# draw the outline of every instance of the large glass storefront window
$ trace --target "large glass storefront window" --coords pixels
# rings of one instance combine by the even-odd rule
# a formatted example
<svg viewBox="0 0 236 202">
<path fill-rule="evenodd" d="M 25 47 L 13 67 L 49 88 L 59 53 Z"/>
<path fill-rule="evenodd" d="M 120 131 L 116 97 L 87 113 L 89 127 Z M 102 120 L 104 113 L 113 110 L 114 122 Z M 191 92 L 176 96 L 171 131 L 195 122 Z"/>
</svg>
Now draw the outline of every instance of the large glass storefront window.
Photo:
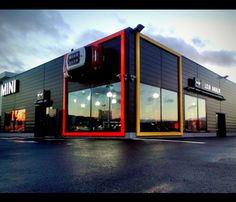
<svg viewBox="0 0 236 202">
<path fill-rule="evenodd" d="M 69 127 L 70 131 L 90 131 L 90 104 L 91 90 L 89 89 L 84 89 L 86 90 L 82 90 L 69 93 L 68 100 L 68 114 L 69 114 L 68 118 Z"/>
<path fill-rule="evenodd" d="M 88 89 L 81 90 L 69 93 L 68 100 L 68 109 L 67 130 L 70 131 L 120 131 L 120 86 L 120 82 L 111 84 L 107 85 L 104 85 Z"/>
<path fill-rule="evenodd" d="M 193 131 L 191 132 L 197 131 L 197 119 L 198 121 L 197 112 L 197 99 L 198 98 L 186 95 L 185 96 L 185 130 L 188 131 Z"/>
<path fill-rule="evenodd" d="M 116 83 L 116 84 L 100 86 L 93 89 L 92 90 L 92 123 L 92 130 L 95 131 L 120 131 L 120 83 Z"/>
<path fill-rule="evenodd" d="M 199 131 L 206 131 L 206 101 L 203 99 L 198 98 L 198 115 L 199 119 L 198 117 L 199 123 Z"/>
<path fill-rule="evenodd" d="M 140 130 L 144 132 L 147 131 L 153 131 L 153 132 L 162 130 L 161 129 L 160 120 L 161 120 L 160 113 L 160 88 L 144 84 L 141 84 L 140 87 L 140 107 L 141 105 L 140 112 Z"/>
<path fill-rule="evenodd" d="M 177 93 L 169 90 L 162 89 L 162 130 L 165 131 L 178 131 L 179 127 L 178 120 L 178 100 Z"/>
<path fill-rule="evenodd" d="M 26 110 L 24 109 L 18 109 L 20 110 L 16 110 L 6 113 L 5 112 L 4 125 L 4 130 L 10 132 L 24 132 L 25 130 L 26 112 Z"/>
<path fill-rule="evenodd" d="M 204 99 L 202 99 L 187 95 L 185 95 L 185 131 L 190 132 L 202 131 L 206 131 L 206 103 Z"/>
<path fill-rule="evenodd" d="M 176 92 L 164 89 L 160 89 L 160 88 L 141 83 L 140 86 L 140 132 L 158 132 L 177 131 L 179 130 L 178 113 L 178 97 Z"/>
</svg>

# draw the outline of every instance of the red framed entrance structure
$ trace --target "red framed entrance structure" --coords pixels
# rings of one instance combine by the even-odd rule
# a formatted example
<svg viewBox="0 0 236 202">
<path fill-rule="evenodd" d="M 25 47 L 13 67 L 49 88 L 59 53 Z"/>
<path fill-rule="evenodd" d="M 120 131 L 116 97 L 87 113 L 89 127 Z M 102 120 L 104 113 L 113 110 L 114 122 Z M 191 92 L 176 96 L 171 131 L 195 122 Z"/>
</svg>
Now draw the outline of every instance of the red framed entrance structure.
<svg viewBox="0 0 236 202">
<path fill-rule="evenodd" d="M 90 44 L 96 46 L 100 44 L 113 39 L 117 37 L 120 37 L 121 41 L 120 46 L 120 68 L 121 96 L 121 104 L 120 111 L 121 109 L 120 116 L 121 114 L 120 122 L 121 126 L 119 132 L 115 131 L 115 132 L 106 131 L 96 132 L 87 132 L 82 131 L 78 132 L 70 132 L 66 131 L 67 111 L 67 107 L 68 101 L 67 96 L 67 79 L 64 75 L 63 88 L 63 101 L 62 122 L 62 135 L 65 136 L 79 136 L 84 137 L 82 136 L 101 137 L 124 137 L 125 135 L 125 76 L 124 78 L 125 72 L 125 30 L 123 30 L 106 37 L 94 42 Z"/>
</svg>

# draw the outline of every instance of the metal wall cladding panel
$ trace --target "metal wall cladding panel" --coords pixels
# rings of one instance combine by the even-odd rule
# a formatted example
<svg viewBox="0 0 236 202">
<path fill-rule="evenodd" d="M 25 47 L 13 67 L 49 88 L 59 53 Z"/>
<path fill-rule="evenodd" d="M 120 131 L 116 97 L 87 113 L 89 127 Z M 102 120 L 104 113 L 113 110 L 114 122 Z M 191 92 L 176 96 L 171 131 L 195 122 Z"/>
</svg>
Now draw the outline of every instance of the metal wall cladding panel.
<svg viewBox="0 0 236 202">
<path fill-rule="evenodd" d="M 170 90 L 177 91 L 178 89 L 178 57 L 164 50 L 159 47 L 154 45 L 147 41 L 141 38 L 140 43 L 140 81 L 147 84 L 164 88 Z"/>
<path fill-rule="evenodd" d="M 103 48 L 107 49 L 105 48 L 110 48 L 117 51 L 119 54 L 120 52 L 120 46 L 121 48 L 120 40 L 121 42 L 120 37 L 116 37 L 116 38 L 110 40 L 103 43 L 102 44 Z"/>
<path fill-rule="evenodd" d="M 51 90 L 51 97 L 59 110 L 62 110 L 62 100 L 63 78 L 63 56 L 55 59 L 32 69 L 17 75 L 14 77 L 20 81 L 20 85 L 19 92 L 3 99 L 3 103 L 2 108 L 4 113 L 16 109 L 26 109 L 26 114 L 25 131 L 29 132 L 33 132 L 34 127 L 35 113 L 35 107 L 34 103 L 36 100 L 37 92 L 42 89 Z M 4 127 L 4 118 L 1 121 L 1 126 Z"/>
<path fill-rule="evenodd" d="M 57 109 L 58 116 L 57 117 L 57 134 L 61 134 L 62 130 L 61 125 L 62 127 L 62 118 L 61 113 L 62 115 L 63 97 L 63 78 L 64 80 L 63 69 L 64 58 L 65 57 L 61 56 L 45 64 L 45 69 L 44 76 L 45 74 L 44 81 L 44 89 L 46 90 L 50 90 L 50 98 L 52 101 L 53 102 L 52 107 L 56 109 Z"/>
<path fill-rule="evenodd" d="M 171 62 L 171 65 L 166 62 L 163 60 L 162 67 L 162 88 L 164 88 L 170 90 L 178 91 L 178 70 L 177 59 L 175 63 Z M 163 59 L 164 59 L 165 58 L 161 58 Z"/>
<path fill-rule="evenodd" d="M 228 80 L 224 79 L 220 79 L 220 86 L 222 95 L 224 96 L 226 100 L 225 101 L 221 101 L 221 112 L 226 114 L 226 128 L 228 132 L 236 132 L 236 84 Z"/>
<path fill-rule="evenodd" d="M 209 83 L 210 84 L 216 87 L 219 87 L 219 76 L 215 73 L 211 71 L 200 65 L 198 65 L 198 77 L 199 79 Z"/>
<path fill-rule="evenodd" d="M 15 78 L 15 79 L 19 80 L 19 92 L 15 94 L 7 96 L 3 98 L 3 103 L 2 108 L 3 113 L 5 112 L 9 112 L 15 109 L 26 109 L 26 122 L 34 122 L 34 102 L 36 99 L 36 93 L 39 88 L 43 85 L 43 77 L 44 67 L 45 66 L 41 65 L 37 67 L 17 75 L 11 79 Z M 2 127 L 4 127 L 4 119 L 2 119 L 1 124 Z M 28 131 L 27 124 L 26 125 L 26 131 Z M 29 113 L 32 112 L 33 110 L 33 113 Z"/>
<path fill-rule="evenodd" d="M 190 78 L 197 77 L 198 75 L 198 71 L 197 73 L 198 68 L 197 64 L 194 62 L 185 57 L 182 56 L 182 74 L 183 88 L 187 87 L 188 85 L 188 79 Z"/>
<path fill-rule="evenodd" d="M 136 80 L 134 79 L 133 81 L 129 79 L 125 82 L 125 130 L 128 132 L 135 132 L 136 128 Z M 135 46 L 135 36 L 132 30 L 128 28 L 127 30 L 126 28 L 126 62 L 125 71 L 127 75 L 134 75 L 136 76 L 135 53 L 136 55 Z"/>
<path fill-rule="evenodd" d="M 206 103 L 207 109 L 206 107 L 207 119 L 207 125 L 208 131 L 213 132 L 215 132 L 217 130 L 216 125 L 216 112 L 220 112 L 220 101 L 213 98 L 207 97 L 206 98 Z"/>
<path fill-rule="evenodd" d="M 174 55 L 171 53 L 167 51 L 162 49 L 162 53 L 161 53 L 163 61 L 169 61 L 175 63 L 173 64 L 177 64 L 178 60 L 178 57 L 175 55 Z"/>
<path fill-rule="evenodd" d="M 220 101 L 216 99 L 203 95 L 194 93 L 184 90 L 184 94 L 187 94 L 202 98 L 206 100 L 207 112 L 207 123 L 208 131 L 212 132 L 216 132 L 216 113 L 226 113 L 226 127 L 228 132 L 236 132 L 236 101 L 235 103 L 236 97 L 236 84 L 228 80 L 224 79 L 220 79 L 219 75 L 208 69 L 184 57 L 182 57 L 183 64 L 182 65 L 183 73 L 182 71 L 183 77 L 183 88 L 188 86 L 187 80 L 190 78 L 196 77 L 208 83 L 213 86 L 217 87 L 221 89 L 221 95 L 223 95 L 226 100 L 224 101 Z"/>
<path fill-rule="evenodd" d="M 58 110 L 62 110 L 62 105 L 63 99 L 62 101 L 63 95 L 63 57 L 59 57 L 51 62 L 52 65 L 49 64 L 45 65 L 45 76 L 44 89 L 46 90 L 50 90 L 50 95 L 51 99 L 53 102 L 53 107 L 57 108 Z"/>
<path fill-rule="evenodd" d="M 140 42 L 140 82 L 155 86 L 161 86 L 161 49 L 158 47 L 150 43 L 145 40 L 141 39 Z"/>
</svg>

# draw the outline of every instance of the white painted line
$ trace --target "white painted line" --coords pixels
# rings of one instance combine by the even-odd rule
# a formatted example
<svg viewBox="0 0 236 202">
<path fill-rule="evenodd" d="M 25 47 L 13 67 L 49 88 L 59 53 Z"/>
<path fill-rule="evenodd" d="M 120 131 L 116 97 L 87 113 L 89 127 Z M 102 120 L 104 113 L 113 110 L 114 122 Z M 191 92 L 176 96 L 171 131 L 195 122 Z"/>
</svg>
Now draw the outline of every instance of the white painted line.
<svg viewBox="0 0 236 202">
<path fill-rule="evenodd" d="M 44 139 L 42 140 L 51 141 L 63 140 L 65 139 Z"/>
<path fill-rule="evenodd" d="M 39 143 L 35 141 L 31 141 L 17 140 L 13 140 L 14 142 L 19 143 Z"/>
<path fill-rule="evenodd" d="M 180 143 L 195 144 L 206 144 L 206 142 L 202 142 L 192 141 L 178 140 L 174 140 L 160 139 L 148 139 L 138 138 L 134 140 L 141 140 L 150 141 L 165 142 L 171 142 Z"/>
<path fill-rule="evenodd" d="M 4 140 L 8 140 L 15 139 L 15 137 L 0 137 L 0 139 Z"/>
</svg>

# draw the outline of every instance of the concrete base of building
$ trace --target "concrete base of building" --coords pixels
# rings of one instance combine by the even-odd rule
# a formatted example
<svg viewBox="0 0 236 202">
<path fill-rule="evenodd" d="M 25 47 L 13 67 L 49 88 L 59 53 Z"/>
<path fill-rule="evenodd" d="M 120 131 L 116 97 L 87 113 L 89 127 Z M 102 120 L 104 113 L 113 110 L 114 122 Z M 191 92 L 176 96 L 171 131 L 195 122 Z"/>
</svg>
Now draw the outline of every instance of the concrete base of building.
<svg viewBox="0 0 236 202">
<path fill-rule="evenodd" d="M 182 136 L 158 136 L 142 137 L 138 137 L 137 138 L 136 133 L 129 132 L 131 133 L 126 133 L 126 136 L 124 137 L 65 137 L 68 138 L 73 138 L 92 139 L 129 139 L 133 140 L 142 139 L 153 139 L 164 138 L 168 139 L 173 138 L 183 138 L 202 137 L 217 137 L 216 132 L 206 133 L 184 133 L 184 135 Z M 34 133 L 0 133 L 0 137 L 7 138 L 35 138 L 34 135 Z M 228 132 L 225 137 L 236 136 L 236 132 Z M 62 137 L 56 137 L 50 136 L 48 137 L 42 137 L 42 138 L 49 139 L 60 138 L 64 138 Z"/>
</svg>

